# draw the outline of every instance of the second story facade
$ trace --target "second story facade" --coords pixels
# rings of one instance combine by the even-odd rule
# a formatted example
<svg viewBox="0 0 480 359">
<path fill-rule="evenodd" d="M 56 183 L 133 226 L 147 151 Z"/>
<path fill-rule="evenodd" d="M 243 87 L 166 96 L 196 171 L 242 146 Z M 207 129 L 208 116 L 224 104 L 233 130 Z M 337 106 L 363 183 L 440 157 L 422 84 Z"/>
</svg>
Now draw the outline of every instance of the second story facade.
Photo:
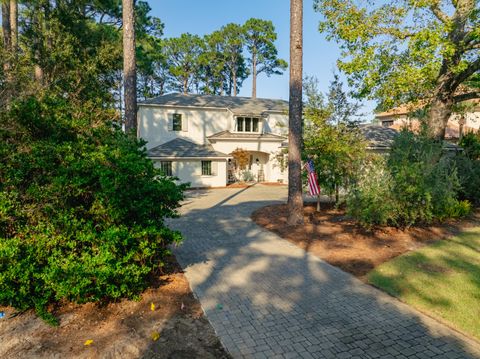
<svg viewBox="0 0 480 359">
<path fill-rule="evenodd" d="M 283 149 L 286 145 L 286 138 L 288 126 L 288 102 L 281 100 L 221 96 L 171 93 L 139 103 L 138 122 L 138 136 L 147 141 L 146 147 L 151 158 L 160 162 L 172 161 L 172 175 L 179 177 L 182 181 L 189 182 L 195 187 L 222 186 L 232 181 L 232 175 L 239 175 L 238 166 L 231 154 L 238 149 L 248 152 L 251 157 L 246 169 L 257 180 L 274 182 L 285 181 L 287 177 L 280 158 Z M 194 174 L 188 176 L 180 172 L 180 167 L 188 162 L 190 168 L 201 168 L 203 162 L 210 161 L 198 154 L 217 153 L 218 157 L 214 161 L 213 166 L 218 169 L 216 179 L 208 178 L 199 178 Z M 188 151 L 180 152 L 179 148 L 188 148 Z M 162 155 L 155 158 L 154 153 Z M 179 171 L 173 171 L 174 166 Z M 219 170 L 225 166 L 225 171 Z"/>
</svg>

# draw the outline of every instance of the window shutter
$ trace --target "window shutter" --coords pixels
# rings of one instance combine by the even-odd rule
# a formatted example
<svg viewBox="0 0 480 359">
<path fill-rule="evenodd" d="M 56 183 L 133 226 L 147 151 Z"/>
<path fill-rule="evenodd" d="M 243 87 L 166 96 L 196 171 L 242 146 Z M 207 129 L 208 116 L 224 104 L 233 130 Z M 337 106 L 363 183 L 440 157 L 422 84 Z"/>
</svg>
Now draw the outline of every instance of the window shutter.
<svg viewBox="0 0 480 359">
<path fill-rule="evenodd" d="M 211 164 L 212 168 L 211 166 L 212 176 L 217 176 L 218 174 L 218 162 L 216 161 L 212 161 Z"/>
<path fill-rule="evenodd" d="M 185 114 L 183 114 L 182 117 L 182 131 L 184 132 L 188 132 L 188 116 Z"/>
<path fill-rule="evenodd" d="M 168 117 L 168 131 L 173 131 L 173 114 L 169 114 Z"/>
</svg>

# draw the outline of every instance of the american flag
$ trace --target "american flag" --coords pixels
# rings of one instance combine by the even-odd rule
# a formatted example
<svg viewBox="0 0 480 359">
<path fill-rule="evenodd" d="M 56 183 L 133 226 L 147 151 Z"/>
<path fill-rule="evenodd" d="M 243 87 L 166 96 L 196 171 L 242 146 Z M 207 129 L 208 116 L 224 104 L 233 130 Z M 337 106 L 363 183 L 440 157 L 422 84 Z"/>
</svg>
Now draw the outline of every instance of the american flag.
<svg viewBox="0 0 480 359">
<path fill-rule="evenodd" d="M 309 194 L 312 196 L 316 196 L 320 194 L 320 188 L 318 184 L 318 181 L 316 173 L 314 167 L 313 160 L 309 159 L 305 164 L 304 167 L 308 172 L 308 184 Z"/>
</svg>

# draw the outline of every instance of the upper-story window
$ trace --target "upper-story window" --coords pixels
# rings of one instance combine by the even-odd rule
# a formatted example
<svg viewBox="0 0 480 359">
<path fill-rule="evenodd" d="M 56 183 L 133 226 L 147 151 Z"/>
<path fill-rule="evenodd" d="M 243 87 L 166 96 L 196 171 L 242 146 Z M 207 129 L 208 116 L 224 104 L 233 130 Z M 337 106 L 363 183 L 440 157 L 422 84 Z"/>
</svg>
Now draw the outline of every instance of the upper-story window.
<svg viewBox="0 0 480 359">
<path fill-rule="evenodd" d="M 382 121 L 382 126 L 384 127 L 388 127 L 393 126 L 394 122 L 393 120 L 386 120 Z"/>
<path fill-rule="evenodd" d="M 249 117 L 237 117 L 236 120 L 236 128 L 237 132 L 259 132 L 259 124 L 260 120 L 259 118 Z"/>
<path fill-rule="evenodd" d="M 173 131 L 182 131 L 182 115 L 180 114 L 173 114 L 172 119 L 172 127 Z"/>
<path fill-rule="evenodd" d="M 172 113 L 168 115 L 168 131 L 172 131 L 179 132 L 179 131 L 188 132 L 188 115 L 186 114 L 176 113 Z"/>
</svg>

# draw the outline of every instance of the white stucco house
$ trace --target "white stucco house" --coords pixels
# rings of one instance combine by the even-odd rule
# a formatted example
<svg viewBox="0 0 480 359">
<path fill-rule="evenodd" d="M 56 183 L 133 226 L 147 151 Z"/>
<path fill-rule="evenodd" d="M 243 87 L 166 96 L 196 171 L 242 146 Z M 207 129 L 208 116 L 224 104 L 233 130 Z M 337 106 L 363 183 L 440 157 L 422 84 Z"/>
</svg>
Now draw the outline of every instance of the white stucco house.
<svg viewBox="0 0 480 359">
<path fill-rule="evenodd" d="M 178 177 L 181 182 L 189 182 L 192 187 L 222 187 L 239 177 L 238 165 L 231 154 L 238 148 L 248 152 L 249 160 L 246 170 L 254 180 L 269 182 L 286 182 L 288 178 L 284 164 L 284 155 L 282 149 L 286 148 L 288 117 L 288 102 L 281 100 L 207 95 L 171 93 L 138 103 L 138 136 L 146 141 L 148 156 L 168 175 Z"/>
</svg>

